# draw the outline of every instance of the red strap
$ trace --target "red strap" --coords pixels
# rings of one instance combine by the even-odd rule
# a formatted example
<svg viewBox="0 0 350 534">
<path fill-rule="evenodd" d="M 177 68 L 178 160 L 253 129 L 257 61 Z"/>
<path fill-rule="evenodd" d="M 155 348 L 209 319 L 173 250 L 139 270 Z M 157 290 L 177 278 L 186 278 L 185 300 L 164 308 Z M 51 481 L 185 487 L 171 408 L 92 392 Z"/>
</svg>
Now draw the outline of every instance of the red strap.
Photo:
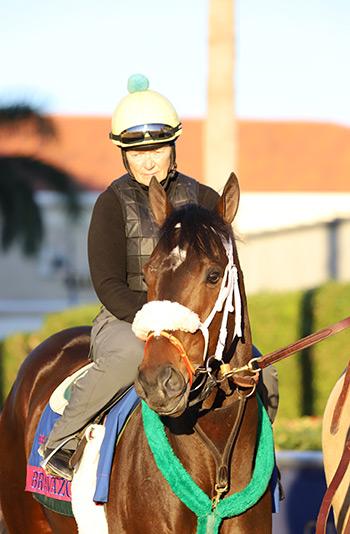
<svg viewBox="0 0 350 534">
<path fill-rule="evenodd" d="M 254 359 L 258 367 L 262 369 L 283 359 L 294 353 L 309 347 L 320 341 L 321 341 L 349 327 L 350 327 L 350 317 L 348 317 L 338 322 L 301 339 L 281 349 L 276 350 L 258 358 Z"/>
<path fill-rule="evenodd" d="M 330 510 L 332 503 L 333 498 L 340 484 L 349 465 L 350 457 L 350 437 L 348 437 L 342 455 L 340 462 L 331 482 L 328 487 L 323 499 L 320 510 L 318 515 L 316 527 L 316 534 L 326 534 L 326 526 L 327 520 Z M 350 531 L 344 530 L 344 533 Z"/>
<path fill-rule="evenodd" d="M 347 397 L 348 393 L 350 389 L 350 360 L 349 362 L 346 371 L 341 391 L 338 398 L 336 405 L 334 409 L 330 430 L 331 434 L 333 435 L 337 433 L 339 426 L 340 419 Z"/>
<path fill-rule="evenodd" d="M 183 346 L 179 339 L 175 336 L 165 331 L 160 331 L 159 335 L 168 339 L 175 348 L 179 351 L 180 355 L 183 360 L 187 370 L 189 377 L 189 381 L 191 387 L 193 382 L 193 377 L 195 373 L 194 367 L 193 367 Z M 155 336 L 155 332 L 151 332 L 146 339 L 145 350 L 149 341 Z"/>
</svg>

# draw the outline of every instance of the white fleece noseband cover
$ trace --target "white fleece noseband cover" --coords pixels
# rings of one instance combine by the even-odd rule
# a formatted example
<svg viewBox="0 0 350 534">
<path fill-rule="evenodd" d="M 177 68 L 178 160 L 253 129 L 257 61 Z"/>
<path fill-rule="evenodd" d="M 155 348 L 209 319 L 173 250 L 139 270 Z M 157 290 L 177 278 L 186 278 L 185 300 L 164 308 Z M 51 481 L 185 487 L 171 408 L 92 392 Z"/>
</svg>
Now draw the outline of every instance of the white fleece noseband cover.
<svg viewBox="0 0 350 534">
<path fill-rule="evenodd" d="M 163 329 L 172 331 L 179 330 L 194 333 L 199 329 L 201 324 L 199 316 L 194 312 L 188 308 L 178 303 L 167 300 L 161 301 L 151 301 L 145 304 L 136 314 L 132 325 L 132 329 L 136 336 L 142 340 L 146 340 L 150 332 L 154 332 L 157 337 Z"/>
<path fill-rule="evenodd" d="M 160 301 L 151 301 L 145 304 L 136 314 L 132 325 L 132 329 L 136 336 L 144 341 L 152 331 L 157 337 L 162 330 L 173 331 L 178 330 L 193 333 L 198 330 L 202 331 L 205 342 L 203 354 L 203 360 L 206 356 L 209 342 L 209 327 L 216 313 L 223 310 L 223 316 L 217 345 L 215 353 L 215 359 L 221 360 L 227 337 L 227 326 L 228 314 L 235 310 L 235 326 L 233 337 L 242 337 L 241 320 L 241 300 L 238 279 L 238 272 L 233 260 L 233 249 L 232 240 L 223 242 L 228 259 L 217 300 L 205 321 L 201 322 L 197 313 L 179 303 L 166 300 Z"/>
</svg>

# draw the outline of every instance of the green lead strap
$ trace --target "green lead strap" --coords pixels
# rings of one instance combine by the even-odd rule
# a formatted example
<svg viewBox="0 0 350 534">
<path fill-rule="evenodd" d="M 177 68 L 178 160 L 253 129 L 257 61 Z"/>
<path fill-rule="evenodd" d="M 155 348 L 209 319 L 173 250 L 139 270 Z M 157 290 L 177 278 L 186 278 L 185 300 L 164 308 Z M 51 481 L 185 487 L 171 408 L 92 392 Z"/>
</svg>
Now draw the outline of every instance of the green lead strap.
<svg viewBox="0 0 350 534">
<path fill-rule="evenodd" d="M 177 496 L 198 518 L 197 534 L 216 534 L 223 519 L 241 514 L 256 504 L 266 490 L 271 477 L 274 466 L 274 447 L 271 423 L 264 407 L 258 396 L 259 427 L 258 432 L 258 442 L 254 470 L 251 480 L 244 489 L 219 501 L 216 508 L 212 511 L 212 501 L 193 480 L 173 451 L 166 434 L 164 426 L 159 416 L 142 401 L 142 414 L 145 433 L 157 466 L 169 484 L 172 490 Z"/>
</svg>

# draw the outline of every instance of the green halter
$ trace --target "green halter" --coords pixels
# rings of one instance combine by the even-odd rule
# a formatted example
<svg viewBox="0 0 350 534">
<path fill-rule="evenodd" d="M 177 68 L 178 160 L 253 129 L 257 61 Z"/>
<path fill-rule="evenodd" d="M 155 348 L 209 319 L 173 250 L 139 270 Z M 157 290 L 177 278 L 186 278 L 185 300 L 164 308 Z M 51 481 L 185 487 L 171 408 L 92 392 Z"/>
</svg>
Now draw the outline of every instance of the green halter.
<svg viewBox="0 0 350 534">
<path fill-rule="evenodd" d="M 211 500 L 193 480 L 174 453 L 169 442 L 162 422 L 159 416 L 142 401 L 142 414 L 145 433 L 156 463 L 172 490 L 177 496 L 198 517 L 197 534 L 217 534 L 221 523 L 223 519 L 241 514 L 254 505 L 265 492 L 271 477 L 274 466 L 274 452 L 273 435 L 270 420 L 258 396 L 259 425 L 258 430 L 258 442 L 254 470 L 251 480 L 244 489 L 219 501 L 217 507 L 213 510 Z"/>
</svg>

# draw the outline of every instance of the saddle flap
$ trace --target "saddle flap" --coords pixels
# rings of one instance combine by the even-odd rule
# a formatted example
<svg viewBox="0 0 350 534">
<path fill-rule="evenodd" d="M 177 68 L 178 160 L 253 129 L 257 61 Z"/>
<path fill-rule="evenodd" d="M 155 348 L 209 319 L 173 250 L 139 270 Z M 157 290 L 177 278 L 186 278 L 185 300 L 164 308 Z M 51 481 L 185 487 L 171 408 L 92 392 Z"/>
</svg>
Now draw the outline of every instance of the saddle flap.
<svg viewBox="0 0 350 534">
<path fill-rule="evenodd" d="M 70 391 L 73 384 L 80 378 L 85 375 L 88 370 L 93 364 L 91 361 L 90 363 L 79 369 L 74 373 L 63 380 L 57 387 L 53 392 L 50 398 L 49 403 L 50 407 L 52 411 L 60 415 L 62 415 L 65 408 L 69 401 L 70 397 Z"/>
</svg>

